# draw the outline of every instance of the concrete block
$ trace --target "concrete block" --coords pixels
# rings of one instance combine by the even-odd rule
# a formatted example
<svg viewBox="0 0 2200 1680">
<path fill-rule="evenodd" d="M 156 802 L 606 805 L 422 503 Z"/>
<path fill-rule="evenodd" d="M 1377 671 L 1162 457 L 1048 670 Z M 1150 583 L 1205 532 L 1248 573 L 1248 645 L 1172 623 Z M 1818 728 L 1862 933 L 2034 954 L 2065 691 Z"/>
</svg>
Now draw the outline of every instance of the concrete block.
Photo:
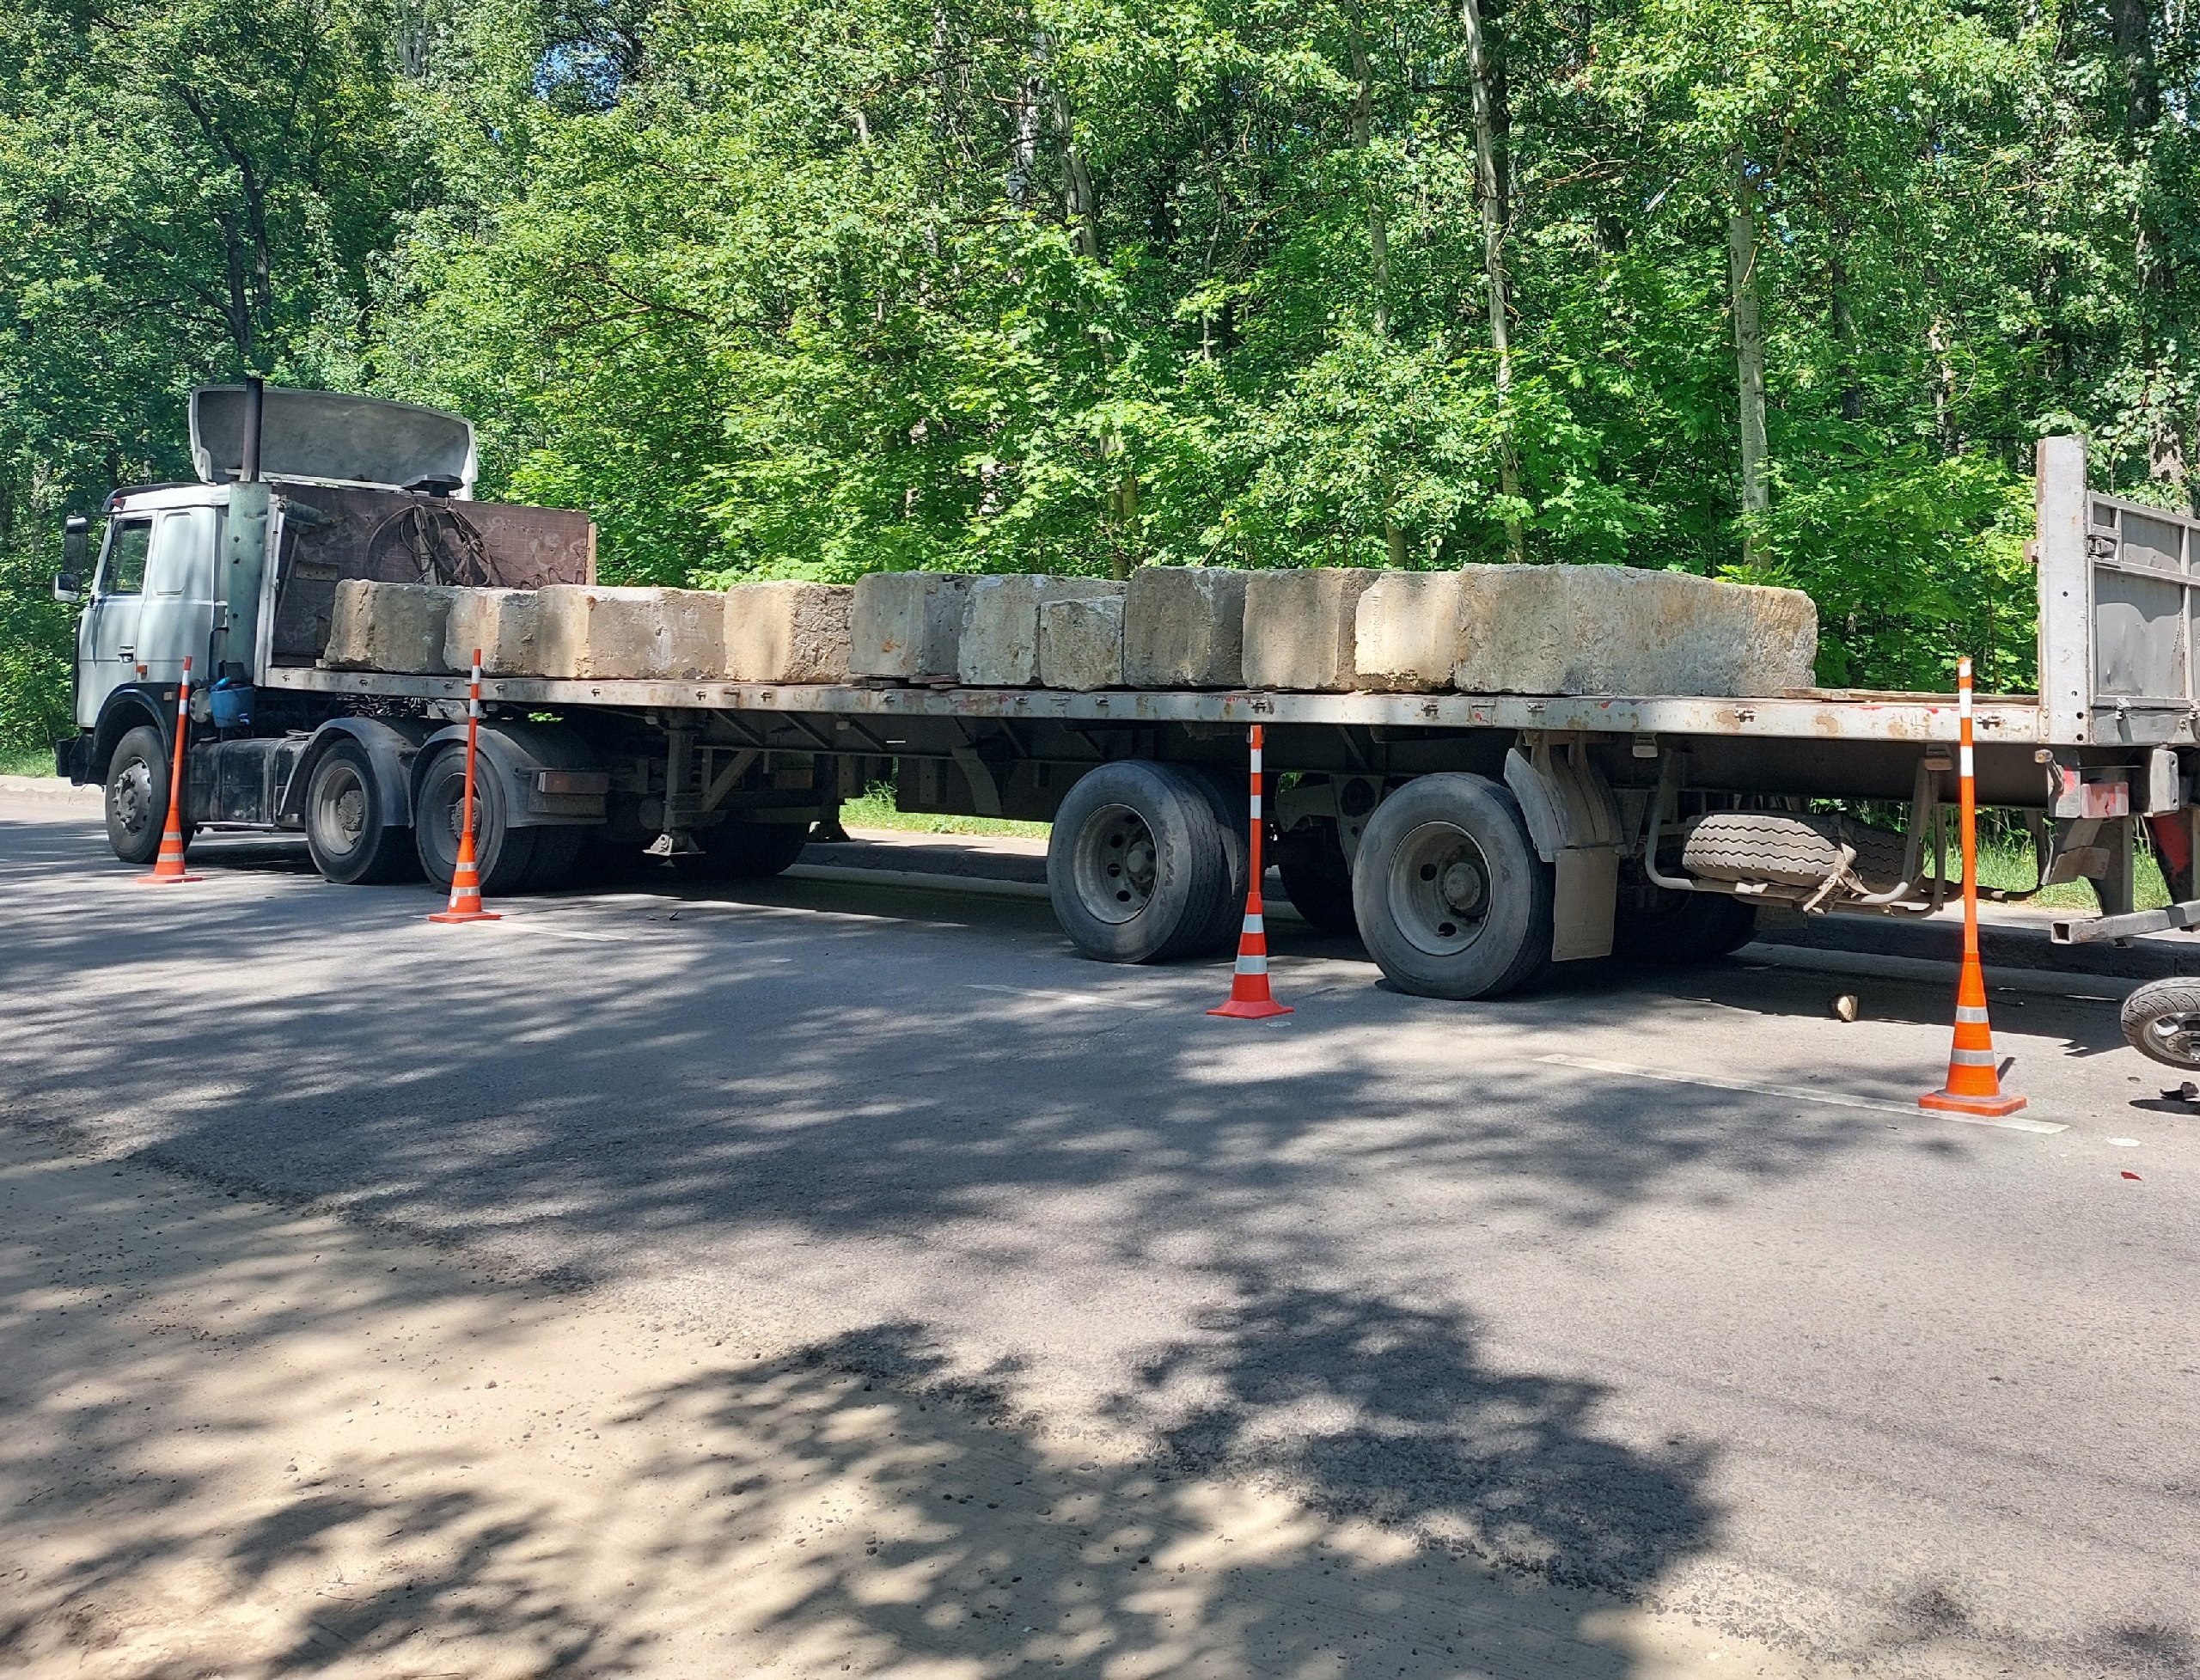
<svg viewBox="0 0 2200 1680">
<path fill-rule="evenodd" d="M 537 591 L 537 643 L 542 675 L 555 679 L 619 678 L 683 681 L 723 680 L 725 657 L 725 599 L 719 591 L 553 584 Z"/>
<path fill-rule="evenodd" d="M 1121 687 L 1124 682 L 1124 596 L 1120 591 L 1086 598 L 1050 599 L 1041 603 L 1039 622 L 1038 666 L 1040 684 L 1048 687 L 1086 691 Z"/>
<path fill-rule="evenodd" d="M 1025 574 L 976 577 L 969 585 L 957 652 L 957 679 L 966 686 L 1033 686 L 1039 682 L 1040 616 L 1042 606 L 1051 602 L 1088 600 L 1121 594 L 1123 585 L 1108 580 Z"/>
<path fill-rule="evenodd" d="M 444 653 L 446 623 L 457 590 L 448 587 L 341 579 L 336 584 L 329 638 L 321 660 L 326 666 L 415 674 L 442 674 L 447 671 Z"/>
<path fill-rule="evenodd" d="M 539 675 L 536 591 L 526 590 L 462 589 L 456 591 L 448 618 L 443 646 L 444 661 L 453 671 L 468 671 L 474 651 L 480 651 L 485 676 L 517 676 Z"/>
<path fill-rule="evenodd" d="M 1418 693 L 1444 691 L 1451 687 L 1458 658 L 1460 575 L 1457 571 L 1381 571 L 1359 598 L 1354 614 L 1356 687 L 1372 691 Z"/>
<path fill-rule="evenodd" d="M 1125 596 L 1125 677 L 1133 687 L 1170 688 L 1235 687 L 1243 684 L 1242 643 L 1246 572 L 1236 569 L 1145 566 L 1133 572 Z"/>
<path fill-rule="evenodd" d="M 1579 694 L 1760 696 L 1811 685 L 1816 645 L 1816 609 L 1800 591 L 1717 582 L 1690 574 L 1598 565 L 1470 566 L 1460 570 L 1461 608 L 1454 686 L 1463 692 Z"/>
<path fill-rule="evenodd" d="M 725 666 L 730 680 L 746 683 L 844 683 L 850 675 L 851 623 L 855 590 L 852 587 L 790 581 L 737 585 L 725 594 Z"/>
<path fill-rule="evenodd" d="M 1360 599 L 1381 574 L 1361 568 L 1305 568 L 1250 572 L 1245 582 L 1243 639 L 1244 683 L 1246 687 L 1307 692 L 1341 692 L 1356 687 L 1356 618 Z"/>
<path fill-rule="evenodd" d="M 909 680 L 955 678 L 958 669 L 957 647 L 971 577 L 963 575 L 913 572 L 880 572 L 862 576 L 855 585 L 852 625 L 851 671 L 854 675 Z"/>
</svg>

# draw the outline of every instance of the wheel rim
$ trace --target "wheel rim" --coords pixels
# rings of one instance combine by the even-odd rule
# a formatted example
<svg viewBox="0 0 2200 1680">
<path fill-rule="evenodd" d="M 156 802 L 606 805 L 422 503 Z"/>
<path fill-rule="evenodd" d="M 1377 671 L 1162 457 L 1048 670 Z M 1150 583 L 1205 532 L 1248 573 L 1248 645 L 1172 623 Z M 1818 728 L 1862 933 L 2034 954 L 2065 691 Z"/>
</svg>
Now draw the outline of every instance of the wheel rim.
<svg viewBox="0 0 2200 1680">
<path fill-rule="evenodd" d="M 2149 1047 L 2162 1059 L 2173 1064 L 2191 1067 L 2200 1067 L 2200 1013 L 2178 1011 L 2154 1017 L 2145 1023 L 2143 1031 Z"/>
<path fill-rule="evenodd" d="M 459 835 L 462 826 L 464 777 L 461 763 L 454 762 L 440 769 L 435 779 L 435 805 L 440 815 L 434 819 L 433 830 L 446 874 L 455 868 Z M 480 788 L 477 784 L 477 808 L 475 813 L 475 831 L 478 857 L 480 840 L 486 825 L 480 804 Z M 455 760 L 459 755 L 453 754 L 447 756 Z"/>
<path fill-rule="evenodd" d="M 1074 877 L 1080 900 L 1096 919 L 1118 925 L 1132 920 L 1146 908 L 1153 895 L 1158 871 L 1158 852 L 1152 833 L 1145 820 L 1132 808 L 1116 803 L 1101 808 L 1083 826 L 1074 855 Z"/>
<path fill-rule="evenodd" d="M 362 845 L 367 826 L 367 797 L 364 781 L 354 766 L 340 760 L 329 762 L 315 779 L 309 816 L 314 839 L 325 852 L 335 857 L 348 857 Z"/>
<path fill-rule="evenodd" d="M 153 808 L 153 778 L 150 766 L 143 757 L 133 757 L 123 768 L 113 785 L 112 796 L 116 820 L 125 833 L 134 836 L 144 831 L 151 824 Z"/>
<path fill-rule="evenodd" d="M 1396 852 L 1390 876 L 1389 901 L 1394 922 L 1413 946 L 1433 956 L 1453 956 L 1473 946 L 1486 927 L 1491 905 L 1490 870 L 1487 857 L 1467 831 L 1453 824 L 1432 822 L 1410 831 Z"/>
</svg>

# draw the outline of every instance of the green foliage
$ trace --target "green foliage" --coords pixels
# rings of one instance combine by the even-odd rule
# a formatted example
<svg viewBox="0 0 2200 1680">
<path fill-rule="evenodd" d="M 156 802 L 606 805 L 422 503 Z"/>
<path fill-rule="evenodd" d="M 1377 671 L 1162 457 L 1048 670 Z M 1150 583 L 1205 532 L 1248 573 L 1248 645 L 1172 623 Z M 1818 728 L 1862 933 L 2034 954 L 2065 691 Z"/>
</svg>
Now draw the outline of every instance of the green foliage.
<svg viewBox="0 0 2200 1680">
<path fill-rule="evenodd" d="M 2179 10 L 2008 0 L 1486 0 L 1511 353 L 1493 347 L 1471 94 L 1476 76 L 1455 7 L 1263 0 L 146 0 L 95 15 L 77 0 L 0 0 L 0 552 L 9 564 L 0 733 L 34 728 L 66 627 L 34 594 L 58 515 L 124 481 L 180 467 L 182 394 L 193 380 L 248 370 L 445 403 L 481 424 L 486 491 L 591 510 L 607 576 L 639 580 L 846 577 L 883 566 L 1121 571 L 1142 563 L 1445 566 L 1507 555 L 1770 577 L 1807 588 L 1821 605 L 1827 681 L 1941 687 L 1959 651 L 1997 687 L 2030 681 L 2031 582 L 2020 556 L 2032 439 L 2075 425 L 2091 434 L 2099 481 L 2172 504 L 2194 494 L 2200 45 Z M 1757 211 L 1772 495 L 1743 567 L 1728 226 L 1739 173 Z"/>
</svg>

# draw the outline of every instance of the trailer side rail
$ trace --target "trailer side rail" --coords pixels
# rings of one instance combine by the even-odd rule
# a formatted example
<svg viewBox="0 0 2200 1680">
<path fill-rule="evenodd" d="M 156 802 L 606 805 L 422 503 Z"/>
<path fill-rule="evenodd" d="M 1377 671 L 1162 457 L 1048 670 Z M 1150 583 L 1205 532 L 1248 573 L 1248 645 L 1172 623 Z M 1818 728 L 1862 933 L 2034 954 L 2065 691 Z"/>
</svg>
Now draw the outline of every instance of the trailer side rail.
<svg viewBox="0 0 2200 1680">
<path fill-rule="evenodd" d="M 883 718 L 907 716 L 1089 723 L 1341 725 L 1407 730 L 1506 730 L 1643 735 L 1744 736 L 1829 741 L 1934 742 L 1956 738 L 1954 696 L 1583 697 L 1391 693 L 890 687 L 485 677 L 483 699 L 522 705 L 830 714 Z M 266 686 L 306 692 L 429 700 L 465 699 L 466 678 L 278 666 L 266 674 Z M 2041 707 L 2027 697 L 1981 701 L 1976 724 L 1982 740 L 2028 746 L 2041 740 Z"/>
</svg>

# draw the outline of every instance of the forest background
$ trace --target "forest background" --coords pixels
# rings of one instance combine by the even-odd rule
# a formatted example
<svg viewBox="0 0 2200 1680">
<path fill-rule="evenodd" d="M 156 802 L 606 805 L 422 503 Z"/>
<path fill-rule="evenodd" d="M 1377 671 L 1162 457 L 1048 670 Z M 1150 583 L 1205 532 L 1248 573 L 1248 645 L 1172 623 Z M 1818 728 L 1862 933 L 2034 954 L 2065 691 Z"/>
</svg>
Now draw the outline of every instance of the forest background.
<svg viewBox="0 0 2200 1680">
<path fill-rule="evenodd" d="M 2097 481 L 2151 501 L 2191 505 L 2200 412 L 2200 54 L 2186 0 L 0 0 L 0 748 L 40 742 L 67 724 L 70 614 L 46 598 L 62 519 L 127 482 L 187 476 L 183 402 L 191 384 L 241 374 L 454 406 L 481 426 L 485 493 L 590 510 L 608 578 L 708 583 L 911 567 L 1115 572 L 1145 563 L 1451 566 L 1471 560 L 1616 562 L 1800 585 L 1821 608 L 1823 681 L 1939 688 L 1962 650 L 2002 689 L 2031 681 L 2030 448 L 2044 431 L 2083 430 Z"/>
</svg>

